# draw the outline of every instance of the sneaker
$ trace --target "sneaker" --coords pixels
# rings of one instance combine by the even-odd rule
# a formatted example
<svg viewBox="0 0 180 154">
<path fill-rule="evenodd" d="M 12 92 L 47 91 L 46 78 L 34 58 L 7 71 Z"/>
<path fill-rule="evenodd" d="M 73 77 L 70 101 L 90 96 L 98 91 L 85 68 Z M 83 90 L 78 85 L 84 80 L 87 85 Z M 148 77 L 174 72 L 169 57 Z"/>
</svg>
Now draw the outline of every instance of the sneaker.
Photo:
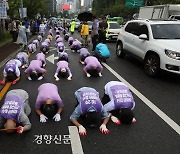
<svg viewBox="0 0 180 154">
<path fill-rule="evenodd" d="M 44 79 L 43 78 L 43 76 L 41 76 L 37 79 L 40 80 Z"/>
</svg>

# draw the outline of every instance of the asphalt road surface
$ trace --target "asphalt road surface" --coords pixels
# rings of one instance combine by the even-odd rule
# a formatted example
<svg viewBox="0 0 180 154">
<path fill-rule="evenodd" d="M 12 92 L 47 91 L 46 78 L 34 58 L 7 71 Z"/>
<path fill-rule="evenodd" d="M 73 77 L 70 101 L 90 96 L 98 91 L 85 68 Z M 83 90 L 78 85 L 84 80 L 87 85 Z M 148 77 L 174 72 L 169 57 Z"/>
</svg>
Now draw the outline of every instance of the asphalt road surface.
<svg viewBox="0 0 180 154">
<path fill-rule="evenodd" d="M 9 89 L 25 89 L 29 94 L 30 98 L 29 100 L 32 112 L 29 118 L 32 124 L 31 130 L 19 135 L 15 133 L 13 134 L 7 134 L 3 132 L 0 132 L 0 153 L 44 153 L 81 154 L 76 151 L 79 147 L 75 145 L 76 149 L 72 152 L 69 136 L 69 126 L 73 126 L 69 119 L 69 118 L 75 107 L 76 101 L 73 93 L 78 89 L 84 86 L 94 87 L 100 94 L 102 98 L 104 91 L 104 86 L 108 81 L 123 79 L 127 81 L 130 85 L 136 104 L 134 111 L 137 123 L 129 126 L 123 125 L 115 125 L 110 120 L 106 127 L 110 130 L 110 133 L 106 135 L 101 134 L 98 127 L 94 129 L 89 128 L 84 125 L 87 130 L 87 136 L 80 137 L 80 141 L 82 145 L 82 151 L 86 154 L 117 154 L 121 153 L 126 154 L 161 154 L 180 154 L 180 130 L 179 126 L 180 122 L 180 116 L 179 112 L 180 104 L 180 76 L 173 74 L 162 72 L 158 78 L 154 79 L 145 75 L 143 71 L 142 62 L 138 61 L 131 57 L 127 56 L 122 59 L 117 58 L 115 54 L 115 42 L 108 42 L 107 44 L 111 52 L 111 56 L 104 65 L 103 76 L 95 78 L 87 78 L 83 72 L 83 66 L 78 62 L 80 54 L 72 52 L 66 42 L 65 43 L 69 57 L 69 65 L 73 75 L 72 82 L 62 78 L 59 82 L 55 82 L 54 75 L 56 68 L 57 59 L 53 64 L 47 60 L 47 73 L 44 79 L 40 81 L 30 81 L 25 78 L 24 71 L 25 70 L 21 69 L 21 80 L 16 85 L 12 85 Z M 39 123 L 39 117 L 35 112 L 35 103 L 37 96 L 37 90 L 40 85 L 47 82 L 53 83 L 58 85 L 59 93 L 64 103 L 64 109 L 61 118 L 62 119 L 59 123 L 49 119 L 46 123 Z M 55 49 L 55 39 L 52 40 L 50 50 L 53 50 L 45 57 L 48 57 L 53 55 L 57 57 L 57 53 Z M 80 34 L 76 33 L 72 36 L 80 40 Z M 30 60 L 35 59 L 36 52 L 30 56 Z M 116 76 L 112 73 L 112 69 L 117 73 Z M 91 45 L 87 48 L 91 51 L 92 47 Z M 0 102 L 2 106 L 4 100 L 3 98 Z M 147 106 L 148 101 L 150 101 L 151 105 Z M 161 110 L 154 109 L 157 106 Z M 176 125 L 170 126 L 171 122 Z M 110 70 L 106 69 L 109 65 Z M 161 114 L 161 111 L 167 115 Z M 2 67 L 0 72 L 2 75 Z M 153 103 L 156 106 L 152 106 Z M 171 119 L 169 121 L 167 117 Z"/>
</svg>

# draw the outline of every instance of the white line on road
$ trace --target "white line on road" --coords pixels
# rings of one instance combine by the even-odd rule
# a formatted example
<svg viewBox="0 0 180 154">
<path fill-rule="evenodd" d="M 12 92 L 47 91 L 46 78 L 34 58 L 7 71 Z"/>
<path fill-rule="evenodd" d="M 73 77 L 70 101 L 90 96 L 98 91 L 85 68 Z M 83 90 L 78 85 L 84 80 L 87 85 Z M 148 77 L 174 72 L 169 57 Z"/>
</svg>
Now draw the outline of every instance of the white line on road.
<svg viewBox="0 0 180 154">
<path fill-rule="evenodd" d="M 76 126 L 68 126 L 70 136 L 71 140 L 71 144 L 72 152 L 74 154 L 84 154 L 81 143 L 77 128 Z"/>
<path fill-rule="evenodd" d="M 176 123 L 163 112 L 149 100 L 137 90 L 123 78 L 117 73 L 109 66 L 105 63 L 102 63 L 109 71 L 121 81 L 127 85 L 131 91 L 135 94 L 149 107 L 160 117 L 171 127 L 180 135 L 180 126 Z"/>
</svg>

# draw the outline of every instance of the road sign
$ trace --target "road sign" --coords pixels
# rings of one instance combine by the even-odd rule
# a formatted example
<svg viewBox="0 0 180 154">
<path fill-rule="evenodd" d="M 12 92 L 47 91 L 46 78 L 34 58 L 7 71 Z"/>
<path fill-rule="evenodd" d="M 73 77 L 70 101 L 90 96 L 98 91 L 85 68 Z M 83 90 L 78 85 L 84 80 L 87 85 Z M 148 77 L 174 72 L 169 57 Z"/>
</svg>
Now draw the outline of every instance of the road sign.
<svg viewBox="0 0 180 154">
<path fill-rule="evenodd" d="M 55 57 L 53 53 L 52 55 L 46 58 L 47 60 L 53 64 L 54 64 L 54 61 L 60 57 Z"/>
<path fill-rule="evenodd" d="M 126 0 L 126 2 L 125 6 L 129 8 L 137 8 L 143 6 L 144 1 L 142 0 Z"/>
</svg>

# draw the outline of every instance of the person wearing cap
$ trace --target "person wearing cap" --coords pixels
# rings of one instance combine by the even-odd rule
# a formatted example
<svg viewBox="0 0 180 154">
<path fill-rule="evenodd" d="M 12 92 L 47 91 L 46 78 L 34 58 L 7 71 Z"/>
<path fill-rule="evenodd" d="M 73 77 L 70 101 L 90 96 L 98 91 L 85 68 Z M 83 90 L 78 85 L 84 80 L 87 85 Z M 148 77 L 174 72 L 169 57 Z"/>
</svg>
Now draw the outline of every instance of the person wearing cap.
<svg viewBox="0 0 180 154">
<path fill-rule="evenodd" d="M 99 61 L 102 61 L 106 62 L 106 58 L 107 60 L 110 56 L 110 52 L 106 44 L 100 43 L 96 46 L 94 53 L 98 60 L 99 58 Z"/>
<path fill-rule="evenodd" d="M 42 63 L 42 67 L 45 67 L 46 65 L 46 61 L 45 54 L 42 52 L 41 52 L 36 55 L 36 59 L 41 61 Z"/>
<path fill-rule="evenodd" d="M 58 52 L 58 57 L 59 57 L 58 61 L 62 61 L 63 60 L 68 62 L 68 52 L 67 54 L 64 50 L 63 52 Z"/>
<path fill-rule="evenodd" d="M 29 67 L 25 70 L 25 73 L 29 80 L 41 80 L 43 78 L 47 71 L 43 68 L 42 67 L 42 62 L 39 60 L 32 60 L 30 63 Z"/>
<path fill-rule="evenodd" d="M 60 97 L 57 86 L 51 83 L 45 83 L 41 85 L 40 85 L 38 89 L 38 94 L 35 106 L 36 112 L 40 117 L 40 122 L 44 123 L 48 121 L 46 120 L 52 118 L 56 121 L 60 121 L 61 120 L 61 116 L 60 115 L 63 109 L 64 105 L 61 98 Z"/>
<path fill-rule="evenodd" d="M 99 128 L 102 133 L 104 134 L 108 134 L 109 132 L 109 131 L 106 126 L 107 122 L 108 123 L 110 115 L 105 109 L 103 106 L 99 97 L 99 93 L 94 89 L 90 87 L 82 87 L 75 92 L 75 96 L 77 101 L 77 105 L 70 117 L 71 122 L 78 127 L 79 131 L 79 134 L 83 136 L 88 134 L 87 133 L 85 127 L 78 122 L 78 118 L 80 117 L 85 120 L 86 123 L 88 127 L 95 127 L 97 126 L 99 122 L 100 116 L 102 116 L 103 122 Z"/>
<path fill-rule="evenodd" d="M 21 63 L 21 67 L 23 68 L 28 67 L 28 62 L 29 64 L 28 59 L 28 54 L 25 52 L 20 52 L 16 55 L 16 59 L 20 61 Z"/>
<path fill-rule="evenodd" d="M 28 117 L 30 115 L 31 111 L 31 109 L 28 102 L 29 97 L 28 93 L 24 90 L 20 89 L 15 89 L 10 91 L 6 94 L 6 95 L 4 103 L 1 108 L 0 111 L 0 128 L 4 127 L 6 130 L 7 128 L 6 132 L 11 133 L 15 131 L 15 130 L 20 134 L 26 131 L 31 129 L 31 124 Z M 16 127 L 17 124 L 21 126 Z"/>
<path fill-rule="evenodd" d="M 72 80 L 72 74 L 68 65 L 68 62 L 64 60 L 60 61 L 57 63 L 57 68 L 54 76 L 56 81 L 57 81 L 61 80 L 59 79 L 60 75 L 62 77 L 67 77 L 67 80 Z"/>
<path fill-rule="evenodd" d="M 32 43 L 30 44 L 29 44 L 27 48 L 29 54 L 30 53 L 35 53 L 36 51 L 36 45 Z"/>
<path fill-rule="evenodd" d="M 71 46 L 72 45 L 74 40 L 73 37 L 69 37 L 68 40 L 68 45 Z"/>
<path fill-rule="evenodd" d="M 106 44 L 106 32 L 108 28 L 108 25 L 106 17 L 103 17 L 102 22 L 99 23 L 99 32 L 98 30 L 99 36 L 99 43 L 103 43 Z"/>
<path fill-rule="evenodd" d="M 76 41 L 73 41 L 72 45 L 70 47 L 73 52 L 76 51 L 76 52 L 81 49 L 81 45 L 78 41 L 74 40 Z"/>
<path fill-rule="evenodd" d="M 133 110 L 135 106 L 135 102 L 134 100 L 131 92 L 127 86 L 127 85 L 119 81 L 111 81 L 107 83 L 104 88 L 104 95 L 102 99 L 102 103 L 104 104 L 104 107 L 107 111 L 111 113 L 111 119 L 114 123 L 118 125 L 122 123 L 123 124 L 128 124 L 135 123 L 136 121 L 136 120 L 132 111 Z"/>
<path fill-rule="evenodd" d="M 48 53 L 49 49 L 49 43 L 45 42 L 42 42 L 41 46 L 40 47 L 40 51 L 44 53 L 44 54 Z"/>
<path fill-rule="evenodd" d="M 96 76 L 97 76 L 97 75 L 101 77 L 102 75 L 103 68 L 102 66 L 96 57 L 92 56 L 88 56 L 84 61 L 85 64 L 84 71 L 87 77 Z"/>
<path fill-rule="evenodd" d="M 3 85 L 4 85 L 6 81 L 8 82 L 12 82 L 13 85 L 17 83 L 16 82 L 20 80 L 20 72 L 19 67 L 21 67 L 21 65 L 22 65 L 20 61 L 16 59 L 13 59 L 7 62 L 3 71 L 3 80 L 0 81 L 0 84 Z"/>
<path fill-rule="evenodd" d="M 88 48 L 82 48 L 78 51 L 80 51 L 79 56 L 79 62 L 82 64 L 84 64 L 84 61 L 86 57 L 90 56 L 90 54 L 87 49 Z"/>
</svg>

